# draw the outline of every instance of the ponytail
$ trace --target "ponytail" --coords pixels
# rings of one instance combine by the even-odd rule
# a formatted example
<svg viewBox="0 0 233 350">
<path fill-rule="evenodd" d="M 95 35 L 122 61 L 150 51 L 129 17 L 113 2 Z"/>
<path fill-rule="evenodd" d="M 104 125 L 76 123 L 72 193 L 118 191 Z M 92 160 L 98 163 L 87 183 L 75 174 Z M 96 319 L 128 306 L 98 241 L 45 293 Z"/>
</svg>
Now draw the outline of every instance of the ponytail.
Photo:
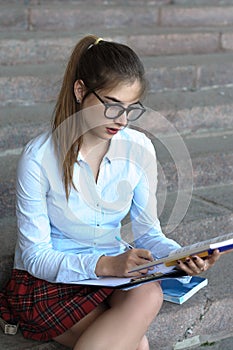
<svg viewBox="0 0 233 350">
<path fill-rule="evenodd" d="M 77 127 L 77 114 L 80 110 L 80 105 L 76 100 L 74 92 L 74 82 L 78 79 L 77 72 L 77 67 L 79 66 L 79 62 L 82 55 L 90 46 L 94 44 L 98 37 L 90 35 L 83 38 L 75 47 L 70 58 L 65 72 L 61 89 L 55 106 L 54 113 L 53 124 L 52 122 L 53 139 L 58 160 L 59 160 L 59 164 L 62 168 L 62 175 L 67 199 L 68 199 L 71 187 L 71 184 L 75 188 L 73 181 L 73 174 L 74 164 L 76 161 L 82 142 L 82 138 L 81 134 L 77 139 L 76 133 Z"/>
</svg>

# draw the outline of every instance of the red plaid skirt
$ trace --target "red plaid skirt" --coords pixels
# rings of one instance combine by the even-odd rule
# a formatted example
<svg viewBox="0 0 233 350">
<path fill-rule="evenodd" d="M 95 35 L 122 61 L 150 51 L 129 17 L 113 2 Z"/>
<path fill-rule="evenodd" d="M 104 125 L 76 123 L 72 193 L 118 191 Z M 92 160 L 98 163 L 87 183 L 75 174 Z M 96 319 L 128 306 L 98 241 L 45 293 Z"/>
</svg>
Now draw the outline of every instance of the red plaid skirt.
<svg viewBox="0 0 233 350">
<path fill-rule="evenodd" d="M 113 291 L 114 289 L 74 285 L 73 284 L 51 283 L 34 277 L 25 271 L 17 270 L 13 270 L 11 279 L 1 295 L 0 304 L 0 311 L 1 317 L 8 321 L 12 321 L 19 322 L 20 327 L 25 338 L 44 341 L 49 340 L 63 333 L 84 317 L 106 299 Z"/>
</svg>

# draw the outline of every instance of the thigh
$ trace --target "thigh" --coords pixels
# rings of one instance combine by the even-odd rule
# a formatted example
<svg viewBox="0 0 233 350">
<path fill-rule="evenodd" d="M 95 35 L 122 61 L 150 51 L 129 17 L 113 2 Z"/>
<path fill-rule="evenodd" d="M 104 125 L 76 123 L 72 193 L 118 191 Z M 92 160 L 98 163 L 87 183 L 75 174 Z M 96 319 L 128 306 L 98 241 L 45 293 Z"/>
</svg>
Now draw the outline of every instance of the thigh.
<svg viewBox="0 0 233 350">
<path fill-rule="evenodd" d="M 117 290 L 108 298 L 108 302 L 110 306 L 111 307 L 117 305 L 119 306 L 120 304 L 125 302 L 131 304 L 136 304 L 139 308 L 142 304 L 143 307 L 152 305 L 158 305 L 158 307 L 160 307 L 162 303 L 163 299 L 163 295 L 160 283 L 156 282 L 150 282 L 152 283 L 145 284 L 127 291 L 121 290 Z"/>
<path fill-rule="evenodd" d="M 163 295 L 162 290 L 158 282 L 154 282 L 145 284 L 133 289 L 127 291 L 123 291 L 119 290 L 114 292 L 108 299 L 110 307 L 116 308 L 120 311 L 121 310 L 127 310 L 128 314 L 134 315 L 135 319 L 139 322 L 149 325 L 157 315 L 162 305 L 163 301 Z"/>
</svg>

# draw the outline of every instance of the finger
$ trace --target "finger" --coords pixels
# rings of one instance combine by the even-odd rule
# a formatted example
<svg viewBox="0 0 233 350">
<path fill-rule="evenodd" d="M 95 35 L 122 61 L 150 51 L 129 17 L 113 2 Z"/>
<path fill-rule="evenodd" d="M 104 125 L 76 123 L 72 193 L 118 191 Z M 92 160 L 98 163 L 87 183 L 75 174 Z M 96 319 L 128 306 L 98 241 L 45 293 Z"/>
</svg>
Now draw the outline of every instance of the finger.
<svg viewBox="0 0 233 350">
<path fill-rule="evenodd" d="M 151 262 L 147 260 L 149 259 L 138 257 L 137 258 L 135 261 L 135 264 L 140 267 L 140 265 L 144 265 L 149 263 L 147 262 Z M 145 268 L 148 269 L 148 268 L 149 267 Z"/>
<path fill-rule="evenodd" d="M 152 255 L 150 251 L 149 250 L 141 249 L 134 249 L 135 253 L 141 258 L 145 259 L 146 260 L 152 261 L 154 260 Z"/>
<path fill-rule="evenodd" d="M 191 275 L 192 273 L 192 272 L 189 268 L 187 264 L 186 265 L 183 261 L 179 260 L 177 262 L 177 266 L 178 268 L 183 270 L 183 271 L 187 273 L 185 274 Z"/>
<path fill-rule="evenodd" d="M 125 274 L 123 275 L 126 277 L 140 277 L 142 275 L 141 271 L 138 271 L 134 272 L 128 272 Z"/>
<path fill-rule="evenodd" d="M 207 259 L 209 265 L 211 266 L 219 259 L 221 254 L 220 253 L 218 249 L 216 249 Z"/>
<path fill-rule="evenodd" d="M 189 269 L 193 271 L 191 272 L 194 274 L 198 274 L 204 271 L 206 266 L 204 260 L 196 256 L 192 257 L 194 258 L 187 258 L 185 262 Z"/>
<path fill-rule="evenodd" d="M 144 275 L 148 273 L 148 269 L 143 269 L 143 270 L 131 272 L 127 272 L 126 277 L 139 277 Z"/>
<path fill-rule="evenodd" d="M 200 268 L 198 268 L 189 258 L 184 262 L 180 260 L 177 261 L 177 266 L 182 269 L 182 270 L 186 272 L 186 274 L 190 275 L 191 276 L 199 274 L 202 272 Z"/>
<path fill-rule="evenodd" d="M 205 259 L 203 259 L 198 256 L 193 256 L 191 260 L 195 265 L 197 267 L 195 268 L 198 274 L 201 271 L 202 272 L 207 270 L 208 266 Z"/>
</svg>

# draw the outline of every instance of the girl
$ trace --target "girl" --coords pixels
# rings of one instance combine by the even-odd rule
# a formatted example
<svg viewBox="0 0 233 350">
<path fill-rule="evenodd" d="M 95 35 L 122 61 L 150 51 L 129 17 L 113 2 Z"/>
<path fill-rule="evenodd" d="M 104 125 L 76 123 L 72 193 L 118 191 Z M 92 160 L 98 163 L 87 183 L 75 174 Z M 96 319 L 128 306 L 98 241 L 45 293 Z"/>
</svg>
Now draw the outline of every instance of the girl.
<svg viewBox="0 0 233 350">
<path fill-rule="evenodd" d="M 162 306 L 163 295 L 159 283 L 153 282 L 128 291 L 77 285 L 80 280 L 102 276 L 141 276 L 146 270 L 131 274 L 127 272 L 136 266 L 153 260 L 153 256 L 162 257 L 178 247 L 177 243 L 162 234 L 156 211 L 156 162 L 154 149 L 150 141 L 143 133 L 127 128 L 128 123 L 142 117 L 146 109 L 140 101 L 146 90 L 146 81 L 142 64 L 133 50 L 122 44 L 105 41 L 91 35 L 85 37 L 76 45 L 69 61 L 55 109 L 52 129 L 31 141 L 25 148 L 19 163 L 17 181 L 17 207 L 18 237 L 15 254 L 15 262 L 11 280 L 6 287 L 5 294 L 14 319 L 18 320 L 24 337 L 39 340 L 53 340 L 76 350 L 149 350 L 149 345 L 145 333 Z M 217 251 L 205 261 L 198 257 L 188 260 L 184 263 L 179 261 L 177 266 L 190 275 L 198 274 L 213 265 L 220 255 Z M 115 238 L 127 227 L 121 227 L 121 222 L 129 211 L 136 248 L 126 251 Z"/>
</svg>

